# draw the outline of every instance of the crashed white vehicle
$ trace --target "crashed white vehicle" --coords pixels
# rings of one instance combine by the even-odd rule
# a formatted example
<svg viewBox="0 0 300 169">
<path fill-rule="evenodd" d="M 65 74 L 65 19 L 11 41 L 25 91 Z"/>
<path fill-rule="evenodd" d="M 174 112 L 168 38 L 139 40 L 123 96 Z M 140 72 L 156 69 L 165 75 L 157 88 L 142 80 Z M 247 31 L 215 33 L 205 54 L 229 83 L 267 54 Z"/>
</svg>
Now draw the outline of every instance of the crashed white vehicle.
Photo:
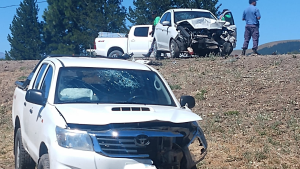
<svg viewBox="0 0 300 169">
<path fill-rule="evenodd" d="M 172 58 L 179 57 L 180 53 L 196 54 L 201 56 L 203 56 L 212 52 L 216 53 L 220 53 L 222 55 L 229 55 L 233 50 L 236 46 L 236 27 L 234 24 L 232 13 L 230 11 L 226 11 L 224 15 L 229 16 L 224 22 L 216 18 L 211 12 L 207 10 L 197 9 L 170 9 L 163 14 L 161 18 L 159 23 L 156 25 L 154 38 L 155 38 L 154 53 L 156 57 L 160 57 L 161 53 L 165 53 L 170 52 Z"/>
<path fill-rule="evenodd" d="M 16 169 L 34 169 L 37 163 L 38 169 L 149 169 L 196 169 L 196 164 L 205 157 L 207 150 L 207 143 L 203 132 L 198 123 L 201 118 L 189 109 L 195 106 L 195 99 L 190 96 L 182 96 L 179 103 L 167 83 L 159 73 L 150 66 L 129 61 L 114 59 L 79 57 L 47 57 L 39 63 L 29 76 L 26 81 L 17 81 L 13 99 L 12 116 L 15 145 L 14 149 Z"/>
</svg>

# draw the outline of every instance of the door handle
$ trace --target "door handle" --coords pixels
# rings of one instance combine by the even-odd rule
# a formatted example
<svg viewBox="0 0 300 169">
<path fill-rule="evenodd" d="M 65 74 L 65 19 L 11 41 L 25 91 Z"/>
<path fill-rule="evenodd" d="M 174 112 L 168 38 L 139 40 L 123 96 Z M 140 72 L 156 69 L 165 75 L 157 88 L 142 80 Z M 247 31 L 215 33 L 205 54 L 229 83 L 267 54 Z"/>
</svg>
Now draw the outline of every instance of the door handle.
<svg viewBox="0 0 300 169">
<path fill-rule="evenodd" d="M 132 38 L 131 42 L 135 42 L 134 38 L 133 40 Z"/>
<path fill-rule="evenodd" d="M 32 115 L 33 111 L 33 110 L 31 109 L 29 110 Z"/>
<path fill-rule="evenodd" d="M 24 106 L 26 106 L 26 102 L 24 102 Z"/>
</svg>

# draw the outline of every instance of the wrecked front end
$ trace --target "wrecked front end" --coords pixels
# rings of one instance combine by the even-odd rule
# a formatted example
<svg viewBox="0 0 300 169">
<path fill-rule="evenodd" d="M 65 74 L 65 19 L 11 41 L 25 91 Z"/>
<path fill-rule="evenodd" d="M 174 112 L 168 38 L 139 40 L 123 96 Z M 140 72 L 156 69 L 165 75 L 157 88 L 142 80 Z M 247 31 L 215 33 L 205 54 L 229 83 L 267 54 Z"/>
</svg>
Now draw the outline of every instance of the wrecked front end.
<svg viewBox="0 0 300 169">
<path fill-rule="evenodd" d="M 199 55 L 203 55 L 207 54 L 211 52 L 226 54 L 230 54 L 235 46 L 236 38 L 236 32 L 225 25 L 226 21 L 219 21 L 214 19 L 204 18 L 199 18 L 195 19 L 187 20 L 177 23 L 177 28 L 178 34 L 175 40 L 178 44 L 180 51 L 187 51 L 191 54 L 195 53 Z"/>
<path fill-rule="evenodd" d="M 150 159 L 152 162 L 152 168 L 163 169 L 190 169 L 196 166 L 196 164 L 204 158 L 207 152 L 207 143 L 203 132 L 197 122 L 178 123 L 164 122 L 144 122 L 140 123 L 113 124 L 97 126 L 95 125 L 89 125 L 67 124 L 72 129 L 86 130 L 92 138 L 95 152 L 103 156 L 111 158 L 122 158 L 139 159 Z"/>
</svg>

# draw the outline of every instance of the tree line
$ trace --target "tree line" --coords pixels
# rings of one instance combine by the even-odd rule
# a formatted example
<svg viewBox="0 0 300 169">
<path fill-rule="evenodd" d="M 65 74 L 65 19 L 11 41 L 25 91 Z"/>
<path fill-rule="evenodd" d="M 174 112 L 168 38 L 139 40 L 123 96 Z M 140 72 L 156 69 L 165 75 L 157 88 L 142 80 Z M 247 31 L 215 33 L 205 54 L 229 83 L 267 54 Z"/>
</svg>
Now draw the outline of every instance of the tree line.
<svg viewBox="0 0 300 169">
<path fill-rule="evenodd" d="M 98 32 L 127 32 L 129 28 L 126 24 L 127 19 L 132 25 L 141 24 L 152 24 L 151 11 L 157 11 L 160 15 L 165 11 L 172 8 L 189 8 L 208 9 L 217 16 L 220 14 L 218 0 L 133 0 L 133 6 L 127 10 L 123 4 L 123 0 L 47 0 L 48 6 L 43 13 L 43 21 L 38 21 L 38 16 L 39 8 L 37 4 L 37 0 L 23 0 L 17 10 L 10 27 L 11 33 L 7 38 L 11 47 L 10 51 L 5 51 L 5 58 L 9 60 L 28 60 L 39 59 L 43 56 L 51 54 L 85 54 L 85 49 L 94 47 L 94 39 L 98 36 Z"/>
</svg>

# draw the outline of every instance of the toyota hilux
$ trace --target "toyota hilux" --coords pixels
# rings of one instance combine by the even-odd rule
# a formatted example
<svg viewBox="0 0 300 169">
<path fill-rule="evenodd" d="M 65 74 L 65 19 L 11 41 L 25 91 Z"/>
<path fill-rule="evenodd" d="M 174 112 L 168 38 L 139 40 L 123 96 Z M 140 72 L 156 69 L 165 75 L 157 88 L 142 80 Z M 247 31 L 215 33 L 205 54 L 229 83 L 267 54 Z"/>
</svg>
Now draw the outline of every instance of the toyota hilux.
<svg viewBox="0 0 300 169">
<path fill-rule="evenodd" d="M 37 169 L 147 169 L 196 169 L 197 163 L 203 159 L 207 152 L 207 142 L 199 123 L 202 118 L 190 110 L 196 105 L 193 96 L 183 96 L 178 101 L 165 80 L 158 71 L 148 65 L 124 60 L 101 58 L 54 56 L 42 59 L 25 81 L 17 81 L 13 98 L 12 115 L 12 120 L 14 128 L 14 141 L 15 169 L 34 169 L 37 164 Z"/>
</svg>

